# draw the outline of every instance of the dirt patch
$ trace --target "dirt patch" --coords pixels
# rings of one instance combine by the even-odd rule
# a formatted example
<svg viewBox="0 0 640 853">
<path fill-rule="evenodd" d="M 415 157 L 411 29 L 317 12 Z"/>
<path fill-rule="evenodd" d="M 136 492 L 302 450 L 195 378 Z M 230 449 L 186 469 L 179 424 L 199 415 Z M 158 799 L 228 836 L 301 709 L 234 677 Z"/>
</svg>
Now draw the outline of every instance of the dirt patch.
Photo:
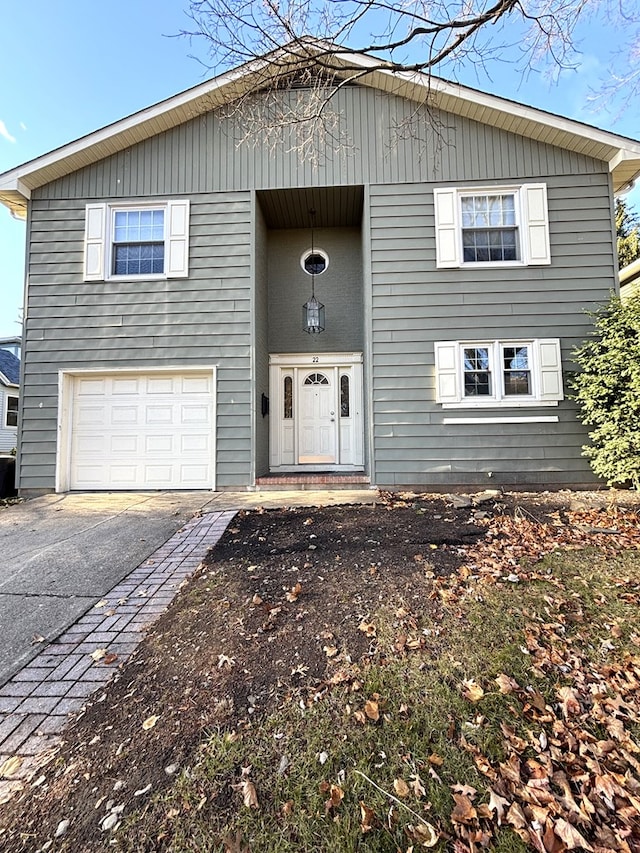
<svg viewBox="0 0 640 853">
<path fill-rule="evenodd" d="M 37 850 L 53 838 L 61 820 L 69 820 L 68 829 L 46 849 L 82 851 L 110 848 L 108 827 L 172 783 L 176 773 L 192 764 L 199 744 L 212 729 L 237 731 L 269 711 L 285 695 L 309 696 L 329 689 L 352 662 L 360 662 L 374 653 L 374 642 L 366 624 L 380 606 L 408 606 L 419 600 L 422 620 L 437 612 L 429 597 L 438 578 L 454 572 L 465 558 L 464 549 L 484 537 L 488 521 L 495 515 L 518 512 L 543 520 L 582 496 L 485 496 L 481 501 L 458 498 L 451 500 L 429 496 L 385 496 L 375 505 L 240 512 L 214 550 L 111 684 L 92 698 L 83 714 L 67 730 L 61 750 L 44 769 L 38 783 L 4 806 L 0 822 L 0 847 L 5 851 Z M 147 850 L 163 849 L 151 838 Z"/>
</svg>

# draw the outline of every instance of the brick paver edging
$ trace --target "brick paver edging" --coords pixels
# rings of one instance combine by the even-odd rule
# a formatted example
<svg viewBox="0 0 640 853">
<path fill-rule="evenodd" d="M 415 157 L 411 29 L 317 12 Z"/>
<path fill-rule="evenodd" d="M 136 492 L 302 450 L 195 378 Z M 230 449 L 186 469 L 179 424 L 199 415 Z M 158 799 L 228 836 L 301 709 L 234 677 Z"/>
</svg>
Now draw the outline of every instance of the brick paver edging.
<svg viewBox="0 0 640 853">
<path fill-rule="evenodd" d="M 0 689 L 0 768 L 8 758 L 17 758 L 18 769 L 7 779 L 0 781 L 0 803 L 6 801 L 14 791 L 20 789 L 46 756 L 60 741 L 59 735 L 71 715 L 80 711 L 86 699 L 112 677 L 115 667 L 126 661 L 142 638 L 142 634 L 170 604 L 184 580 L 193 573 L 207 553 L 218 541 L 237 511 L 231 510 L 212 512 L 192 519 L 153 554 L 106 594 L 104 598 L 48 646 Z M 107 650 L 105 656 L 96 661 L 92 655 L 99 649 Z"/>
</svg>

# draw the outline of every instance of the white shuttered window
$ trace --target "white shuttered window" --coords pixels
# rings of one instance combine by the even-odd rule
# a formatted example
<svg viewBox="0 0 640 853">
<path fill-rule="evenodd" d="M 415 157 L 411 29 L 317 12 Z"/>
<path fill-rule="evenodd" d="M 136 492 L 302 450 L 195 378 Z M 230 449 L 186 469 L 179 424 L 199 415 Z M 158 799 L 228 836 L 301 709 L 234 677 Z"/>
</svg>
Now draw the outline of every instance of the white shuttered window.
<svg viewBox="0 0 640 853">
<path fill-rule="evenodd" d="M 446 407 L 481 407 L 516 407 L 556 405 L 564 398 L 560 343 L 560 339 L 535 339 L 527 341 L 444 341 L 434 343 L 436 401 Z"/>
<path fill-rule="evenodd" d="M 121 204 L 105 203 L 87 204 L 86 209 L 84 259 L 84 281 L 100 281 L 109 279 L 164 278 L 188 277 L 189 241 L 189 201 L 185 199 L 169 201 L 144 204 Z"/>
<path fill-rule="evenodd" d="M 547 264 L 551 263 L 546 184 L 465 188 L 447 187 L 434 189 L 436 240 L 436 260 L 438 268 L 457 268 L 467 266 L 522 266 Z"/>
</svg>

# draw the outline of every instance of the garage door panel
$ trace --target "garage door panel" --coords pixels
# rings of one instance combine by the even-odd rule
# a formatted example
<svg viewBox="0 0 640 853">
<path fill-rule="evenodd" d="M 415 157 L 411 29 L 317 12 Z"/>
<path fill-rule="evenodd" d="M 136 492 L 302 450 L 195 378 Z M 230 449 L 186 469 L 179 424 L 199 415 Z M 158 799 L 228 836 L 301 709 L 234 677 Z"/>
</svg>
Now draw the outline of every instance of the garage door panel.
<svg viewBox="0 0 640 853">
<path fill-rule="evenodd" d="M 176 380 L 172 377 L 149 377 L 146 381 L 146 394 L 157 394 L 166 395 L 175 393 L 175 388 Z"/>
<path fill-rule="evenodd" d="M 175 449 L 174 446 L 174 437 L 171 435 L 161 434 L 163 435 L 146 435 L 144 443 L 144 450 L 145 454 L 158 453 L 173 453 Z"/>
<path fill-rule="evenodd" d="M 139 384 L 140 385 L 139 379 L 135 378 L 114 378 L 111 382 L 111 392 L 114 397 L 121 396 L 128 396 L 140 394 Z"/>
<path fill-rule="evenodd" d="M 211 377 L 193 377 L 183 377 L 181 380 L 181 393 L 186 394 L 211 394 Z"/>
<path fill-rule="evenodd" d="M 212 373 L 192 374 L 175 373 L 160 375 L 77 377 L 74 384 L 71 421 L 70 464 L 70 489 L 213 488 L 214 413 Z"/>
<path fill-rule="evenodd" d="M 76 423 L 80 426 L 96 426 L 100 428 L 104 426 L 107 415 L 107 408 L 103 405 L 89 405 L 85 403 L 78 406 L 75 418 Z"/>
<path fill-rule="evenodd" d="M 95 395 L 101 396 L 104 395 L 106 387 L 106 379 L 93 377 L 91 378 L 79 378 L 76 382 L 76 395 L 79 397 Z"/>
<path fill-rule="evenodd" d="M 139 405 L 112 405 L 111 412 L 110 422 L 113 426 L 132 425 L 137 424 L 139 419 Z"/>
</svg>

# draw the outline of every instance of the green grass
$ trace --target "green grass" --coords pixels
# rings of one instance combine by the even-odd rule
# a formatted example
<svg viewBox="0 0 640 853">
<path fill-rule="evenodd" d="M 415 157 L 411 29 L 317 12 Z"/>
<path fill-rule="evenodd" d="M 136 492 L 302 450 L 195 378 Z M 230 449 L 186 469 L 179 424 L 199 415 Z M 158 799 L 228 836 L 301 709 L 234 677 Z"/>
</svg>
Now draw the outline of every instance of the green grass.
<svg viewBox="0 0 640 853">
<path fill-rule="evenodd" d="M 462 599 L 444 608 L 438 623 L 428 623 L 418 611 L 418 630 L 438 628 L 426 637 L 427 648 L 401 657 L 392 649 L 398 628 L 392 607 L 375 615 L 378 632 L 378 653 L 355 685 L 339 686 L 311 705 L 300 708 L 298 693 L 233 734 L 213 731 L 204 741 L 194 765 L 169 790 L 127 820 L 117 835 L 117 850 L 242 851 L 231 843 L 237 832 L 253 853 L 320 851 L 395 853 L 412 845 L 410 826 L 424 819 L 446 833 L 451 833 L 452 784 L 470 785 L 479 791 L 474 803 L 487 802 L 487 783 L 460 737 L 477 747 L 494 764 L 506 757 L 500 723 L 510 724 L 521 738 L 539 734 L 531 720 L 523 718 L 519 701 L 499 691 L 494 678 L 505 672 L 521 685 L 534 687 L 549 703 L 556 702 L 556 687 L 566 682 L 566 673 L 558 665 L 540 669 L 526 649 L 525 627 L 538 628 L 560 657 L 597 665 L 637 653 L 637 592 L 640 578 L 640 554 L 630 552 L 612 561 L 594 551 L 554 553 L 537 568 L 546 579 L 506 585 L 467 585 Z M 513 831 L 495 828 L 489 851 L 513 853 L 530 849 Z M 244 807 L 240 792 L 234 788 L 247 765 L 259 799 L 259 808 Z M 425 793 L 400 799 L 410 811 L 379 790 L 394 794 L 394 780 L 414 781 L 418 777 Z M 377 693 L 381 720 L 360 723 L 355 715 Z M 474 704 L 462 696 L 462 680 L 472 678 L 485 689 L 485 695 Z M 360 801 L 375 812 L 376 819 L 370 832 L 361 831 Z M 340 787 L 345 796 L 336 808 L 325 808 L 330 783 Z M 442 839 L 434 850 L 451 850 L 451 839 Z M 636 739 L 639 727 L 628 727 Z M 283 755 L 289 763 L 283 773 Z"/>
</svg>

